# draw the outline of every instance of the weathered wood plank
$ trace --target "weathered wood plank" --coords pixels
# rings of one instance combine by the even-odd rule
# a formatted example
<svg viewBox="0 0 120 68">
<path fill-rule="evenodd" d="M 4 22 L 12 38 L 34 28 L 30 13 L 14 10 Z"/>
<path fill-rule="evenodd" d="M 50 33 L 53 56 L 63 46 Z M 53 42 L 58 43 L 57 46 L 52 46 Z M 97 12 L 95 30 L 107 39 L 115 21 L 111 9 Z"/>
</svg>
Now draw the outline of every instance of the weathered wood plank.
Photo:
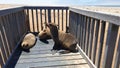
<svg viewBox="0 0 120 68">
<path fill-rule="evenodd" d="M 31 9 L 32 19 L 32 23 L 33 33 L 35 31 L 34 24 L 34 11 L 35 10 Z"/>
<path fill-rule="evenodd" d="M 91 19 L 91 26 L 90 30 L 91 28 L 90 33 L 89 43 L 88 47 L 89 45 L 88 50 L 88 55 L 91 60 L 92 47 L 93 37 L 94 26 L 95 24 L 95 19 Z"/>
<path fill-rule="evenodd" d="M 82 64 L 74 64 L 62 65 L 50 66 L 46 67 L 48 66 L 42 68 L 91 68 L 85 63 Z M 32 68 L 41 68 L 39 66 L 37 67 L 29 67 Z"/>
<path fill-rule="evenodd" d="M 41 27 L 41 30 L 43 30 L 43 20 L 42 13 L 42 9 L 40 9 L 40 15 L 41 25 L 40 23 Z"/>
<path fill-rule="evenodd" d="M 102 42 L 101 41 L 101 37 L 103 37 L 102 34 L 103 33 L 105 32 L 102 32 L 102 30 L 104 27 L 103 26 L 103 22 L 101 20 L 100 22 L 98 34 L 97 47 L 96 51 L 96 55 L 95 58 L 96 56 L 95 60 L 95 64 L 98 68 L 99 62 L 100 57 L 99 59 L 100 56 L 100 51 Z"/>
<path fill-rule="evenodd" d="M 25 9 L 29 9 L 27 8 L 32 9 L 37 9 L 35 8 L 40 9 L 68 9 L 68 7 L 66 6 L 61 6 L 63 7 L 59 6 L 24 6 Z"/>
<path fill-rule="evenodd" d="M 23 6 L 18 6 L 14 7 L 10 7 L 5 9 L 0 9 L 0 16 L 2 16 L 10 14 L 14 12 L 18 12 L 19 11 L 24 10 Z"/>
<path fill-rule="evenodd" d="M 51 22 L 51 11 L 52 10 L 48 9 L 48 22 Z"/>
<path fill-rule="evenodd" d="M 21 55 L 20 58 L 23 59 L 28 58 L 26 59 L 33 58 L 38 58 L 51 57 L 55 57 L 68 56 L 77 56 L 81 54 L 79 53 L 75 53 L 63 54 L 58 54 L 60 53 L 54 54 L 55 55 L 48 53 L 50 54 L 41 54 L 31 55 L 33 54 L 29 55 Z"/>
<path fill-rule="evenodd" d="M 3 31 L 5 38 L 4 42 L 5 41 L 6 42 L 5 46 L 6 44 L 6 47 L 9 57 L 11 53 L 11 49 L 8 41 L 9 37 L 8 38 L 9 34 L 8 31 L 9 33 L 8 28 L 6 17 L 5 15 L 3 18 L 3 22 L 1 22 L 1 23 L 3 27 Z"/>
<path fill-rule="evenodd" d="M 86 23 L 86 33 L 85 46 L 85 52 L 87 55 L 88 45 L 87 46 L 88 41 L 89 37 L 88 38 L 89 28 L 88 30 L 89 26 L 89 20 L 90 22 L 89 18 L 90 19 L 88 16 Z"/>
<path fill-rule="evenodd" d="M 95 41 L 96 36 L 95 33 L 96 35 L 97 23 L 98 25 L 97 20 L 95 20 L 95 23 L 93 32 L 92 45 L 91 58 L 92 61 L 94 61 L 94 59 L 95 47 L 96 46 L 95 43 L 96 39 Z"/>
<path fill-rule="evenodd" d="M 17 64 L 16 68 L 21 68 L 34 67 L 38 66 L 42 67 L 49 66 L 61 65 L 65 65 L 76 64 L 81 64 L 86 63 L 87 65 L 87 62 L 83 59 L 79 60 L 71 60 L 67 61 L 65 60 L 61 61 L 63 60 L 59 61 L 54 61 L 48 62 L 44 61 L 46 62 L 43 61 L 43 62 L 29 63 L 25 63 Z"/>
<path fill-rule="evenodd" d="M 110 24 L 112 25 L 111 30 L 109 41 L 107 41 L 106 49 L 107 51 L 106 57 L 105 68 L 110 68 L 112 64 L 113 56 L 114 54 L 115 44 L 117 37 L 118 30 L 119 26 L 114 24 Z"/>
<path fill-rule="evenodd" d="M 0 68 L 2 68 L 4 66 L 5 62 L 2 51 L 1 50 L 1 46 L 0 48 Z M 1 41 L 0 43 L 1 45 Z"/>
<path fill-rule="evenodd" d="M 85 44 L 84 46 L 85 39 L 85 35 L 86 31 L 85 33 L 86 27 L 86 16 L 83 16 L 83 22 L 82 20 L 83 26 L 82 24 L 83 28 L 83 32 L 82 41 L 83 39 L 82 44 L 82 48 L 85 52 Z"/>
<path fill-rule="evenodd" d="M 18 63 L 27 63 L 40 62 L 46 62 L 44 61 L 48 62 L 55 61 L 60 61 L 67 60 L 65 61 L 70 60 L 78 60 L 85 59 L 80 55 L 72 55 L 74 56 L 70 55 L 72 56 L 60 56 L 46 57 L 41 57 L 35 58 L 37 57 L 33 58 L 34 57 L 30 58 L 27 58 L 23 59 L 23 58 L 18 61 Z M 29 56 L 28 55 L 28 57 L 29 57 Z"/>
<path fill-rule="evenodd" d="M 105 66 L 106 54 L 107 56 L 106 52 L 107 54 L 106 50 L 107 52 L 106 47 L 107 43 L 108 43 L 111 31 L 111 26 L 108 21 L 107 23 L 106 21 L 105 30 L 103 43 L 102 52 L 100 63 L 100 68 L 104 68 Z"/>
<path fill-rule="evenodd" d="M 55 9 L 53 9 L 54 19 L 54 23 L 56 23 L 55 11 Z"/>
<path fill-rule="evenodd" d="M 112 66 L 110 67 L 115 68 L 119 68 L 120 66 L 120 28 L 119 26 L 117 37 L 115 46 L 113 59 L 112 64 Z"/>
<path fill-rule="evenodd" d="M 36 9 L 36 18 L 37 28 L 37 32 L 39 32 L 40 31 L 38 25 L 38 9 Z"/>
<path fill-rule="evenodd" d="M 3 54 L 5 58 L 5 63 L 7 61 L 9 54 L 8 56 L 7 48 L 5 40 L 4 30 L 3 21 L 2 17 L 0 17 L 0 22 L 1 20 L 0 27 L 0 36 L 2 44 L 1 47 L 3 49 L 4 53 L 5 54 Z"/>
<path fill-rule="evenodd" d="M 79 52 L 78 53 L 74 53 L 62 54 L 57 53 L 53 55 L 51 51 L 49 50 L 44 50 L 47 48 L 44 48 L 47 47 L 50 49 L 52 48 L 53 40 L 48 40 L 49 44 L 46 44 L 42 42 L 37 39 L 36 45 L 32 48 L 31 49 L 30 53 L 22 52 L 21 56 L 20 56 L 19 60 L 16 65 L 15 68 L 19 68 L 23 67 L 21 68 L 32 67 L 41 67 L 39 68 L 44 67 L 53 67 L 58 66 L 56 67 L 67 66 L 75 65 L 73 66 L 79 65 L 83 65 L 80 67 L 84 67 L 85 64 L 85 67 L 89 68 L 89 66 L 82 56 L 81 56 Z M 36 49 L 33 49 L 39 47 L 45 47 L 43 48 L 43 50 L 39 49 L 35 50 Z"/>
<path fill-rule="evenodd" d="M 82 15 L 79 15 L 80 19 L 80 38 L 79 42 L 81 42 L 79 44 L 82 49 Z"/>
<path fill-rule="evenodd" d="M 58 16 L 58 29 L 60 29 L 60 10 L 58 8 L 57 12 Z"/>
</svg>

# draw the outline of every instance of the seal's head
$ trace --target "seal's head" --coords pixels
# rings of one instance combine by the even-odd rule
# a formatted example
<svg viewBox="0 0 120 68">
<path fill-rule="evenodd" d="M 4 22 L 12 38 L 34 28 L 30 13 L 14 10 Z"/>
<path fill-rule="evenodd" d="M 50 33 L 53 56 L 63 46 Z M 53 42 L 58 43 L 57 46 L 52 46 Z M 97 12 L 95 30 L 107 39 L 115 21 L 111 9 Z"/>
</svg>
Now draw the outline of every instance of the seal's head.
<svg viewBox="0 0 120 68">
<path fill-rule="evenodd" d="M 22 46 L 23 49 L 29 49 L 28 45 L 29 46 L 26 42 L 23 42 L 21 46 Z"/>
<path fill-rule="evenodd" d="M 58 29 L 56 24 L 54 23 L 46 23 L 46 26 L 50 29 L 51 35 L 51 36 L 55 38 L 58 37 Z"/>
<path fill-rule="evenodd" d="M 54 23 L 46 23 L 46 26 L 50 28 L 50 29 L 54 29 L 52 28 L 57 29 L 57 25 Z"/>
<path fill-rule="evenodd" d="M 51 38 L 50 33 L 51 32 L 47 29 L 45 29 L 41 31 L 38 36 L 39 36 L 40 39 L 50 39 Z"/>
</svg>

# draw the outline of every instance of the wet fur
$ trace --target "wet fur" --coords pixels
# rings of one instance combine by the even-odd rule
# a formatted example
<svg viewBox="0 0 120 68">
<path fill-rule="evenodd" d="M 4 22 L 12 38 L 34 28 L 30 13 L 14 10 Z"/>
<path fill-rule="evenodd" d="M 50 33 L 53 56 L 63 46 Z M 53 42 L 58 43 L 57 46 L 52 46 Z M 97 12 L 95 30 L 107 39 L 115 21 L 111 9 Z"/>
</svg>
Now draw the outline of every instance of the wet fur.
<svg viewBox="0 0 120 68">
<path fill-rule="evenodd" d="M 49 27 L 51 35 L 52 38 L 55 43 L 52 50 L 59 50 L 63 49 L 68 50 L 72 52 L 77 52 L 78 51 L 77 46 L 77 41 L 73 35 L 69 33 L 66 33 L 62 31 L 60 31 L 57 29 L 57 25 L 53 23 L 50 23 L 46 25 Z"/>
</svg>

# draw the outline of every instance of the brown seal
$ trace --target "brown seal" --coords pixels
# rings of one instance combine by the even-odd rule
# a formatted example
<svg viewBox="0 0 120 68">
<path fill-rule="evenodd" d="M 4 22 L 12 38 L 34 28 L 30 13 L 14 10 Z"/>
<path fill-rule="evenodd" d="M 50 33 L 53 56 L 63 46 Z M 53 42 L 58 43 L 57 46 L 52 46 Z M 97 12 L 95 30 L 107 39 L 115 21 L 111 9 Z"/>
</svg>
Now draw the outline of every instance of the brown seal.
<svg viewBox="0 0 120 68">
<path fill-rule="evenodd" d="M 24 49 L 29 49 L 33 47 L 35 45 L 36 39 L 35 35 L 31 33 L 27 33 L 29 34 L 26 34 L 21 44 L 21 47 Z"/>
<path fill-rule="evenodd" d="M 40 40 L 44 40 L 51 39 L 50 30 L 47 28 L 46 28 L 41 31 L 40 32 L 38 35 L 38 36 Z"/>
<path fill-rule="evenodd" d="M 64 31 L 59 31 L 56 24 L 54 23 L 47 23 L 46 26 L 49 27 L 51 35 L 52 38 L 54 42 L 55 42 L 52 50 L 58 50 L 63 49 L 68 50 L 72 52 L 78 52 L 77 45 L 77 40 L 76 39 L 72 34 L 63 32 Z"/>
</svg>

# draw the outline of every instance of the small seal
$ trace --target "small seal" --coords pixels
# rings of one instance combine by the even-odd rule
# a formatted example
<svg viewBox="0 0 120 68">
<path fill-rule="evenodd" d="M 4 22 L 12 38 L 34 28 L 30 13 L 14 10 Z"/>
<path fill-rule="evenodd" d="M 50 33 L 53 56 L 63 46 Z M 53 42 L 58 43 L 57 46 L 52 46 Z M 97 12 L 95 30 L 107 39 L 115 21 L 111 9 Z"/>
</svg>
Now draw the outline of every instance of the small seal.
<svg viewBox="0 0 120 68">
<path fill-rule="evenodd" d="M 21 42 L 21 47 L 24 49 L 28 49 L 32 48 L 35 44 L 36 42 L 36 38 L 34 34 L 30 33 L 28 33 L 28 35 L 27 33 L 23 39 L 22 44 Z"/>
</svg>

